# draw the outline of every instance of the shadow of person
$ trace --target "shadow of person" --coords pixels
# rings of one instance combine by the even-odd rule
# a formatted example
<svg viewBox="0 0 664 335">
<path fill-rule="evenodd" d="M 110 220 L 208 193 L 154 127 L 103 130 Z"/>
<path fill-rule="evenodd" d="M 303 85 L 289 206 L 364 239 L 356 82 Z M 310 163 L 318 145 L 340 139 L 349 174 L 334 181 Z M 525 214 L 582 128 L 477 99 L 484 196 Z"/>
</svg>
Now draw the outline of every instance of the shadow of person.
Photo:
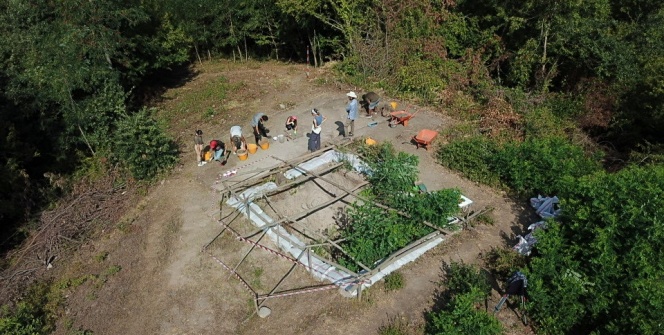
<svg viewBox="0 0 664 335">
<path fill-rule="evenodd" d="M 345 127 L 343 122 L 341 121 L 336 121 L 335 124 L 337 127 L 337 131 L 340 137 L 341 136 L 345 136 Z"/>
</svg>

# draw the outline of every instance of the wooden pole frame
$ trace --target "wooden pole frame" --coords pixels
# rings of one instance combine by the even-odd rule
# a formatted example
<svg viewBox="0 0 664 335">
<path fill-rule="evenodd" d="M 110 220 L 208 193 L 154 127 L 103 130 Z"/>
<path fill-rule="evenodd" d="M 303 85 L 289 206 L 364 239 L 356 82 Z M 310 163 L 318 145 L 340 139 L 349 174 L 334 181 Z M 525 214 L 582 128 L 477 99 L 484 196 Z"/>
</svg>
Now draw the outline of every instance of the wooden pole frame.
<svg viewBox="0 0 664 335">
<path fill-rule="evenodd" d="M 370 200 L 358 194 L 358 190 L 367 185 L 367 181 L 351 189 L 343 186 L 324 176 L 326 174 L 333 171 L 344 163 L 339 162 L 327 167 L 321 172 L 312 172 L 297 166 L 301 163 L 345 144 L 340 145 L 334 144 L 324 149 L 289 160 L 284 160 L 274 156 L 269 156 L 282 163 L 252 175 L 240 181 L 221 181 L 225 189 L 222 194 L 222 202 L 220 206 L 220 218 L 224 200 L 234 197 L 244 205 L 244 210 L 234 209 L 239 213 L 231 220 L 231 224 L 242 212 L 246 211 L 247 218 L 251 219 L 251 214 L 258 215 L 250 205 L 255 199 L 263 197 L 279 219 L 237 238 L 248 239 L 260 234 L 258 239 L 246 253 L 230 273 L 238 276 L 237 269 L 256 248 L 269 229 L 286 225 L 308 239 L 315 240 L 318 236 L 324 243 L 307 244 L 296 259 L 299 263 L 301 257 L 306 256 L 309 264 L 308 272 L 313 272 L 312 263 L 312 258 L 317 258 L 326 263 L 348 272 L 358 284 L 357 295 L 360 299 L 362 292 L 362 283 L 374 275 L 392 264 L 403 255 L 416 249 L 429 241 L 442 235 L 451 235 L 459 231 L 449 231 L 425 221 L 423 223 L 435 231 L 413 242 L 393 253 L 381 261 L 379 265 L 372 269 L 351 257 L 338 243 L 319 233 L 307 230 L 305 226 L 300 230 L 292 224 L 301 224 L 302 219 L 338 201 L 342 201 L 350 195 L 357 199 L 388 211 L 393 211 L 404 217 L 411 217 L 406 213 Z M 270 201 L 268 197 L 316 179 L 321 180 L 341 190 L 342 194 L 330 194 L 332 199 L 301 212 L 285 217 L 278 213 Z M 303 177 L 253 197 L 242 198 L 237 193 L 259 183 L 268 178 L 282 172 L 287 167 L 301 172 Z M 311 247 L 331 245 L 347 256 L 365 271 L 362 275 L 349 270 L 333 261 L 312 252 Z M 269 297 L 287 296 L 274 293 L 278 288 L 290 275 L 297 264 L 293 265 L 268 294 L 259 294 L 252 289 L 255 293 L 255 306 L 258 310 Z M 276 229 L 272 229 L 278 238 L 283 238 L 294 244 L 294 242 L 289 236 L 285 236 Z M 304 287 L 297 289 L 287 291 L 309 293 L 311 287 Z M 465 223 L 477 215 L 469 215 L 460 221 Z M 215 239 L 225 231 L 224 229 Z M 329 287 L 324 285 L 320 288 Z"/>
</svg>

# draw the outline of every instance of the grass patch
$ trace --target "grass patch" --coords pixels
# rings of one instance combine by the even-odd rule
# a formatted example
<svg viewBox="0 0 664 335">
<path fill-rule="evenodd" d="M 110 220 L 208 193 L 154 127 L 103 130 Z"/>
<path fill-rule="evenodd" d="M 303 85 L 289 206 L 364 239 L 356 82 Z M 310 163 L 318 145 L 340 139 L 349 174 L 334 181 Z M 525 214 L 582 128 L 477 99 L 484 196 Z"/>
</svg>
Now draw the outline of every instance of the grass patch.
<svg viewBox="0 0 664 335">
<path fill-rule="evenodd" d="M 421 332 L 404 317 L 397 316 L 389 319 L 387 324 L 380 327 L 378 331 L 378 335 L 411 335 L 420 334 Z"/>
<path fill-rule="evenodd" d="M 405 280 L 403 276 L 400 272 L 392 272 L 384 278 L 384 287 L 386 291 L 395 291 L 400 289 L 404 287 L 405 285 Z"/>
<path fill-rule="evenodd" d="M 105 261 L 106 260 L 108 256 L 108 252 L 100 252 L 102 253 L 97 254 L 94 258 L 96 262 L 101 263 Z"/>
<path fill-rule="evenodd" d="M 263 288 L 263 284 L 262 283 L 261 278 L 265 270 L 261 267 L 254 267 L 251 272 L 251 278 L 250 283 L 251 287 L 255 289 L 255 290 L 259 290 Z"/>
</svg>

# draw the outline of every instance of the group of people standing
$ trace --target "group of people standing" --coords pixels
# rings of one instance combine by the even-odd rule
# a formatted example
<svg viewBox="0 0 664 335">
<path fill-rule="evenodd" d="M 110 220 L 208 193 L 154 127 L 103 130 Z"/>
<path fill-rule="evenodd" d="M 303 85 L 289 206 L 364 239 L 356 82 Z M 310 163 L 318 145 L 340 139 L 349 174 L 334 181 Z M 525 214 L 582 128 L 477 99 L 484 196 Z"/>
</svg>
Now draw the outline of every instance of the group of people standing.
<svg viewBox="0 0 664 335">
<path fill-rule="evenodd" d="M 219 140 L 214 140 L 210 141 L 209 150 L 205 150 L 202 130 L 196 130 L 194 137 L 195 148 L 198 166 L 203 166 L 209 161 L 220 161 L 223 166 L 226 162 L 230 153 L 222 160 L 226 152 L 226 147 L 224 142 Z M 316 107 L 311 110 L 312 120 L 311 131 L 308 144 L 308 150 L 312 152 L 319 150 L 321 146 L 321 138 L 322 126 L 327 119 Z M 347 120 L 344 125 L 343 136 L 353 136 L 355 128 L 355 120 L 359 117 L 360 103 L 355 92 L 351 91 L 346 94 L 349 103 L 346 106 Z M 269 129 L 264 125 L 270 118 L 264 113 L 259 112 L 252 117 L 251 124 L 257 146 L 262 141 L 264 137 L 268 137 Z M 242 128 L 238 125 L 230 127 L 230 140 L 232 152 L 237 154 L 237 150 L 243 149 L 246 150 L 247 146 L 246 140 L 242 133 Z M 370 92 L 362 96 L 363 100 L 363 106 L 366 111 L 366 117 L 371 118 L 380 102 L 380 98 L 375 92 Z M 285 125 L 286 131 L 292 131 L 297 136 L 298 120 L 297 116 L 290 115 L 286 120 Z M 381 115 L 385 116 L 383 112 L 386 107 L 381 107 Z"/>
</svg>

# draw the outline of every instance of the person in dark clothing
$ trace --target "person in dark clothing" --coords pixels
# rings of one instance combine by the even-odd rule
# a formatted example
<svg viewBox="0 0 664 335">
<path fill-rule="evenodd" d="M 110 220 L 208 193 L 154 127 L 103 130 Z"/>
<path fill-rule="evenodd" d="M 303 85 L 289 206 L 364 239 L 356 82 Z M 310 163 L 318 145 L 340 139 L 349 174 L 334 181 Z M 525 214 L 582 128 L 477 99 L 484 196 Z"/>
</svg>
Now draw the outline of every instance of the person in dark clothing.
<svg viewBox="0 0 664 335">
<path fill-rule="evenodd" d="M 308 150 L 312 152 L 319 150 L 321 145 L 321 136 L 320 134 L 322 130 L 321 126 L 327 118 L 321 115 L 321 114 L 318 110 L 314 108 L 311 112 L 313 118 L 312 125 L 312 132 L 310 133 L 310 137 L 308 145 Z"/>
<path fill-rule="evenodd" d="M 289 116 L 287 119 L 285 124 L 286 128 L 288 131 L 293 130 L 295 135 L 297 135 L 297 124 L 298 120 L 296 116 Z"/>
<path fill-rule="evenodd" d="M 264 123 L 268 121 L 268 116 L 263 113 L 256 113 L 252 119 L 251 125 L 253 129 L 254 134 L 256 143 L 257 144 L 261 141 L 262 137 L 268 137 L 269 130 L 265 127 Z"/>
<path fill-rule="evenodd" d="M 376 106 L 379 104 L 380 100 L 380 96 L 379 96 L 374 92 L 368 92 L 362 96 L 363 100 L 363 106 L 365 107 L 366 111 L 366 117 L 372 117 L 375 112 Z"/>
</svg>

